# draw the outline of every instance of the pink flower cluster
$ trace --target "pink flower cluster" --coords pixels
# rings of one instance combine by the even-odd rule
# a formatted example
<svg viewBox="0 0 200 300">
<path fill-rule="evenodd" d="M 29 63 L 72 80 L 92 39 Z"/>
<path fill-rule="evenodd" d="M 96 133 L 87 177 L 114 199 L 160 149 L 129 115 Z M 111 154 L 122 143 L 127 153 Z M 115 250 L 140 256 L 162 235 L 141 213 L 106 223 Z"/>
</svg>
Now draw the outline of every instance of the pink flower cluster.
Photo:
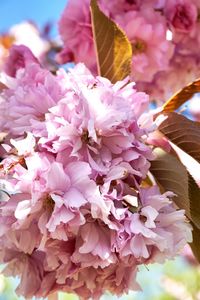
<svg viewBox="0 0 200 300">
<path fill-rule="evenodd" d="M 21 65 L 13 63 L 14 72 L 13 77 L 5 76 L 4 83 L 7 87 L 1 93 L 0 112 L 1 130 L 7 133 L 1 152 L 4 158 L 0 165 L 1 204 L 0 209 L 0 262 L 6 264 L 4 274 L 21 276 L 17 292 L 27 298 L 34 296 L 45 297 L 58 290 L 77 293 L 82 299 L 97 299 L 107 290 L 118 295 L 138 287 L 135 279 L 138 265 L 162 261 L 177 254 L 187 241 L 191 241 L 191 229 L 185 219 L 183 210 L 177 211 L 170 200 L 174 195 L 170 192 L 161 194 L 157 186 L 148 186 L 144 184 L 150 165 L 149 160 L 153 159 L 152 149 L 144 143 L 148 133 L 153 127 L 151 119 L 145 112 L 148 106 L 148 97 L 145 93 L 137 92 L 127 80 L 113 84 L 105 78 L 93 76 L 81 63 L 67 73 L 62 69 L 55 75 L 44 69 L 30 56 L 29 50 L 22 48 L 21 60 L 25 59 Z M 11 62 L 15 54 L 19 56 L 20 48 L 16 47 L 11 54 Z"/>
<path fill-rule="evenodd" d="M 175 92 L 191 81 L 200 76 L 200 55 L 198 50 L 200 46 L 200 24 L 198 15 L 200 10 L 200 2 L 197 0 L 136 0 L 132 1 L 124 0 L 114 0 L 110 1 L 102 0 L 98 1 L 100 7 L 105 14 L 116 22 L 126 33 L 132 45 L 132 80 L 136 82 L 138 89 L 146 92 L 150 95 L 151 100 L 164 101 Z M 69 0 L 60 20 L 59 25 L 60 32 L 64 45 L 63 49 L 58 56 L 58 60 L 62 63 L 71 61 L 78 62 L 84 62 L 91 71 L 95 72 L 96 68 L 96 61 L 92 34 L 91 21 L 89 7 L 90 0 Z"/>
<path fill-rule="evenodd" d="M 50 44 L 48 40 L 44 38 L 39 30 L 36 25 L 30 22 L 26 21 L 21 23 L 16 24 L 10 28 L 7 32 L 2 34 L 0 32 L 0 70 L 2 70 L 4 65 L 4 62 L 9 52 L 9 48 L 13 45 L 23 45 L 29 47 L 35 56 L 39 59 L 44 62 L 46 53 L 49 51 L 51 45 Z"/>
</svg>

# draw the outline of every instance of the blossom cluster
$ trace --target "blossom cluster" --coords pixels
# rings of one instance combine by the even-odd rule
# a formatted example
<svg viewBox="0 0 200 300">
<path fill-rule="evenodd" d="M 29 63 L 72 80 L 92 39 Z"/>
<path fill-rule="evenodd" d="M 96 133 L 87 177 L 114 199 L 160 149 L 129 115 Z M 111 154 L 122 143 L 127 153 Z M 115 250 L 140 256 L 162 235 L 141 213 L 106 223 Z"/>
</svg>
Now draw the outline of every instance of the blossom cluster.
<svg viewBox="0 0 200 300">
<path fill-rule="evenodd" d="M 42 35 L 38 28 L 37 29 L 36 25 L 30 22 L 25 21 L 23 22 L 15 25 L 10 28 L 8 32 L 2 33 L 0 35 L 0 70 L 2 70 L 4 66 L 4 62 L 9 53 L 9 49 L 10 49 L 12 45 L 24 45 L 30 48 L 33 53 L 38 59 L 43 60 L 44 60 L 44 56 L 46 52 L 50 49 L 50 44 L 48 40 L 44 37 Z"/>
<path fill-rule="evenodd" d="M 177 254 L 187 241 L 191 241 L 191 229 L 185 218 L 183 210 L 176 210 L 172 202 L 173 192 L 161 193 L 156 184 L 151 185 L 145 182 L 153 156 L 151 147 L 144 142 L 153 125 L 150 114 L 146 114 L 149 100 L 146 94 L 135 89 L 133 83 L 129 83 L 128 79 L 112 84 L 108 79 L 93 76 L 83 64 L 79 64 L 67 73 L 61 68 L 55 75 L 41 67 L 29 49 L 21 46 L 14 46 L 7 61 L 7 73 L 3 78 L 4 88 L 0 95 L 0 129 L 7 134 L 1 148 L 0 180 L 1 190 L 0 219 L 0 262 L 7 264 L 3 272 L 8 275 L 16 275 L 20 277 L 20 283 L 16 291 L 27 299 L 33 297 L 45 297 L 58 290 L 77 293 L 82 299 L 98 299 L 106 290 L 118 295 L 133 289 L 137 289 L 136 274 L 139 265 L 160 262 Z"/>
<path fill-rule="evenodd" d="M 186 84 L 200 76 L 200 55 L 198 50 L 200 46 L 200 23 L 199 19 L 200 3 L 198 0 L 138 0 L 131 1 L 125 0 L 114 0 L 110 1 L 100 0 L 98 2 L 101 9 L 107 16 L 115 21 L 126 33 L 132 45 L 132 80 L 136 82 L 138 89 L 146 92 L 150 95 L 151 100 L 162 101 L 166 100 L 175 92 L 186 85 Z M 84 62 L 92 72 L 96 73 L 96 59 L 92 34 L 91 20 L 89 6 L 90 0 L 69 0 L 61 18 L 59 24 L 60 34 L 64 44 L 63 49 L 58 56 L 58 60 L 63 63 L 71 61 L 78 62 Z"/>
</svg>

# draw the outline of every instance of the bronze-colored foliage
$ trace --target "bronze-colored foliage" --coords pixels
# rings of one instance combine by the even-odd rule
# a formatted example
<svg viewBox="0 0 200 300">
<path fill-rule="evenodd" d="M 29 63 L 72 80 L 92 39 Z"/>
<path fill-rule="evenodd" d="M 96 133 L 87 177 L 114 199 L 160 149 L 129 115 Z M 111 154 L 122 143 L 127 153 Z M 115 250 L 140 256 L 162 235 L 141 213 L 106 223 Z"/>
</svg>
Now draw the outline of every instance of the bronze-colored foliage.
<svg viewBox="0 0 200 300">
<path fill-rule="evenodd" d="M 200 124 L 197 122 L 192 121 L 181 115 L 176 113 L 165 113 L 166 119 L 161 123 L 159 127 L 159 131 L 163 134 L 172 142 L 179 147 L 184 151 L 190 155 L 199 162 L 200 162 Z"/>
<path fill-rule="evenodd" d="M 195 256 L 200 263 L 200 251 L 199 247 L 200 233 L 200 190 L 198 186 L 186 169 L 177 158 L 157 147 L 154 151 L 156 158 L 152 163 L 150 171 L 154 176 L 162 191 L 173 191 L 177 195 L 173 199 L 178 208 L 185 209 L 186 215 L 190 221 L 193 228 L 193 241 L 190 245 Z"/>
<path fill-rule="evenodd" d="M 111 82 L 115 83 L 117 81 L 122 80 L 130 74 L 131 70 L 132 48 L 130 43 L 124 32 L 111 20 L 101 12 L 97 4 L 97 0 L 91 0 L 91 10 L 92 24 L 94 39 L 95 44 L 98 64 L 98 73 L 102 76 L 108 78 Z"/>
<path fill-rule="evenodd" d="M 193 82 L 189 84 L 174 95 L 163 105 L 163 112 L 172 112 L 176 110 L 177 109 L 188 100 L 191 99 L 194 94 L 200 92 L 200 79 L 198 79 Z"/>
<path fill-rule="evenodd" d="M 200 252 L 199 248 L 200 230 L 200 152 L 200 123 L 192 121 L 181 115 L 174 112 L 169 112 L 176 109 L 192 96 L 194 90 L 199 91 L 199 81 L 196 81 L 196 87 L 193 85 L 192 89 L 183 89 L 171 102 L 169 101 L 165 107 L 167 108 L 163 114 L 164 120 L 160 125 L 158 129 L 167 139 L 171 148 L 171 154 L 166 153 L 162 154 L 157 153 L 157 158 L 152 164 L 151 171 L 160 185 L 166 190 L 171 190 L 178 196 L 173 199 L 179 208 L 185 209 L 187 216 L 190 220 L 193 227 L 193 241 L 190 245 L 195 256 L 200 263 Z"/>
<path fill-rule="evenodd" d="M 186 168 L 181 164 L 177 158 L 157 147 L 154 151 L 156 158 L 151 162 L 151 166 L 150 171 L 155 178 L 157 183 L 161 186 L 161 191 L 172 191 L 176 195 L 173 199 L 177 206 L 182 209 L 185 209 L 187 215 L 190 220 L 192 217 L 190 212 L 189 199 L 189 189 L 188 176 Z M 199 228 L 200 226 L 200 219 L 199 221 Z"/>
<path fill-rule="evenodd" d="M 192 121 L 181 115 L 174 113 L 165 113 L 166 119 L 159 125 L 159 130 L 168 140 L 172 148 L 182 163 L 195 180 L 200 187 L 200 127 L 200 123 Z"/>
<path fill-rule="evenodd" d="M 187 217 L 200 229 L 200 188 L 199 190 L 200 182 L 200 124 L 192 121 L 181 115 L 174 113 L 167 113 L 163 115 L 166 117 L 159 127 L 160 132 L 167 138 L 172 148 L 173 156 L 166 153 L 162 156 L 162 160 L 159 156 L 159 166 L 160 170 L 153 170 L 158 162 L 152 162 L 152 171 L 158 181 L 161 185 L 177 194 L 178 198 L 174 198 L 175 203 L 181 208 L 185 208 Z M 168 182 L 173 182 L 172 186 Z M 177 187 L 177 182 L 181 185 Z M 182 190 L 181 194 L 180 186 L 181 186 Z M 182 200 L 179 197 L 180 196 Z"/>
</svg>

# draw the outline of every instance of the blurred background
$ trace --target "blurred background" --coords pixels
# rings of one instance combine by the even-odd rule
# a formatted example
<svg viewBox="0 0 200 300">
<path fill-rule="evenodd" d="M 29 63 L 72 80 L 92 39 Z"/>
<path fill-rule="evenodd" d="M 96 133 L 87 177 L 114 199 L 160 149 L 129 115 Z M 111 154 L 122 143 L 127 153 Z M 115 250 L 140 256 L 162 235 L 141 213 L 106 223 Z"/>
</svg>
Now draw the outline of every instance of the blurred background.
<svg viewBox="0 0 200 300">
<path fill-rule="evenodd" d="M 52 1 L 46 0 L 29 0 L 31 1 L 23 0 L 0 0 L 0 15 L 1 13 L 0 22 L 0 31 L 3 32 L 7 31 L 10 27 L 25 20 L 32 21 L 36 23 L 41 30 L 47 23 L 53 24 L 53 29 L 52 34 L 56 35 L 57 32 L 56 23 L 61 13 L 65 6 L 67 1 L 65 0 Z"/>
<path fill-rule="evenodd" d="M 103 295 L 102 300 L 122 299 L 143 300 L 200 300 L 200 269 L 193 259 L 191 254 L 187 248 L 182 255 L 173 261 L 169 261 L 162 265 L 158 264 L 146 267 L 144 265 L 141 269 L 137 277 L 143 291 L 135 293 L 132 292 L 128 295 L 119 298 L 109 295 Z M 35 23 L 42 32 L 46 27 L 50 29 L 50 33 L 51 37 L 57 37 L 57 21 L 66 4 L 66 0 L 53 1 L 45 0 L 34 0 L 30 1 L 24 0 L 0 0 L 0 33 L 3 34 L 7 32 L 11 27 L 24 21 L 30 21 Z M 2 275 L 0 275 L 0 300 L 22 300 L 23 298 L 17 296 L 14 292 L 18 282 L 18 278 L 6 278 Z M 74 300 L 78 298 L 76 296 L 59 293 L 59 300 Z"/>
</svg>

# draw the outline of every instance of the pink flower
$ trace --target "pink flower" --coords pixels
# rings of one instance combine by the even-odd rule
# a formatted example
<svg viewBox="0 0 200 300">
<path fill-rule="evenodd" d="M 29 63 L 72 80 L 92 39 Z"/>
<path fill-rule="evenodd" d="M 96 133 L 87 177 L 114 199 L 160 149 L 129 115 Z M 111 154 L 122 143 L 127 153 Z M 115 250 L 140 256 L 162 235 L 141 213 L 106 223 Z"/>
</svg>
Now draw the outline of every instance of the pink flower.
<svg viewBox="0 0 200 300">
<path fill-rule="evenodd" d="M 3 93 L 3 100 L 0 104 L 1 126 L 1 130 L 8 132 L 12 135 L 23 135 L 25 131 L 31 130 L 32 124 L 35 124 L 37 131 L 37 125 L 40 131 L 41 129 L 41 123 L 44 119 L 44 116 L 50 107 L 54 106 L 63 95 L 63 88 L 59 83 L 59 79 L 55 77 L 48 71 L 39 67 L 41 66 L 33 61 L 29 50 L 25 51 L 26 50 L 18 47 L 19 52 L 22 50 L 25 56 L 30 54 L 30 61 L 27 57 L 20 67 L 16 74 L 16 77 L 12 79 L 7 77 L 5 83 L 7 87 Z M 7 68 L 12 61 L 11 58 L 11 62 L 7 63 Z"/>
<path fill-rule="evenodd" d="M 110 230 L 105 228 L 103 226 L 99 226 L 98 221 L 95 225 L 95 221 L 84 225 L 82 227 L 77 238 L 76 251 L 73 253 L 72 260 L 75 264 L 79 264 L 83 268 L 92 267 L 97 268 L 99 267 L 104 268 L 112 264 L 117 263 L 117 257 L 112 251 L 110 244 Z"/>
<path fill-rule="evenodd" d="M 49 50 L 50 46 L 50 45 L 49 41 L 44 39 L 44 37 L 42 37 L 42 32 L 40 32 L 38 27 L 32 22 L 25 21 L 20 23 L 16 24 L 10 28 L 8 34 L 13 37 L 14 41 L 12 42 L 16 45 L 23 45 L 29 48 L 37 58 L 41 61 L 43 60 L 43 55 Z"/>
<path fill-rule="evenodd" d="M 89 6 L 90 1 L 88 0 L 81 1 L 77 0 L 68 1 L 67 5 L 63 13 L 59 22 L 59 31 L 64 44 L 64 48 L 58 56 L 58 61 L 61 63 L 71 62 L 72 61 L 76 63 L 79 62 L 83 62 L 92 70 L 96 70 L 96 60 L 94 47 L 93 43 L 91 23 L 90 13 Z"/>
<path fill-rule="evenodd" d="M 197 13 L 197 8 L 193 2 L 189 0 L 175 0 L 177 1 L 171 0 L 167 0 L 166 3 L 164 10 L 166 17 L 172 27 L 172 29 L 174 29 L 181 32 L 186 33 L 194 29 L 197 19 L 198 11 Z"/>
<path fill-rule="evenodd" d="M 114 18 L 116 15 L 120 14 L 120 15 L 124 13 L 125 12 L 132 10 L 136 10 L 139 9 L 142 2 L 141 0 L 114 0 L 112 1 L 100 0 L 99 3 L 101 10 L 105 13 L 110 17 Z"/>
<path fill-rule="evenodd" d="M 53 157 L 49 155 L 49 157 L 43 153 L 36 153 L 24 158 L 24 166 L 15 163 L 12 172 L 12 179 L 10 178 L 13 187 L 12 188 L 9 203 L 14 203 L 11 212 L 8 204 L 2 204 L 2 213 L 6 216 L 10 214 L 14 214 L 13 224 L 13 228 L 20 228 L 28 225 L 35 220 L 38 220 L 38 227 L 41 233 L 45 235 L 49 235 L 57 239 L 65 240 L 77 233 L 79 226 L 85 223 L 85 207 L 91 210 L 91 215 L 95 218 L 102 218 L 106 223 L 110 223 L 108 216 L 110 213 L 108 204 L 104 201 L 99 192 L 98 187 L 95 182 L 90 179 L 91 170 L 89 166 L 86 162 L 76 161 L 67 164 L 64 169 L 61 163 L 54 161 Z"/>
<path fill-rule="evenodd" d="M 156 261 L 158 255 L 160 261 L 165 259 L 167 257 L 172 257 L 174 253 L 181 250 L 186 240 L 191 241 L 192 237 L 190 228 L 184 221 L 184 210 L 176 211 L 172 203 L 169 199 L 173 194 L 169 192 L 161 195 L 158 189 L 156 186 L 140 190 L 140 202 L 137 208 L 135 207 L 136 213 L 128 213 L 126 218 L 123 219 L 124 224 L 122 229 L 118 230 L 117 239 L 114 235 L 113 242 L 113 247 L 118 250 L 122 258 L 132 254 L 138 262 L 152 261 L 151 262 Z M 131 196 L 126 196 L 126 202 L 130 197 Z M 122 242 L 117 243 L 119 238 Z"/>
<path fill-rule="evenodd" d="M 46 125 L 47 137 L 41 137 L 39 143 L 46 149 L 54 153 L 59 153 L 60 158 L 62 151 L 67 151 L 69 156 L 83 160 L 86 160 L 94 171 L 94 175 L 98 174 L 103 175 L 107 173 L 112 164 L 118 164 L 124 161 L 132 173 L 139 176 L 145 176 L 149 164 L 146 159 L 151 159 L 152 155 L 150 150 L 143 142 L 143 137 L 148 131 L 140 127 L 140 118 L 147 106 L 148 102 L 148 97 L 143 93 L 136 92 L 133 88 L 133 84 L 124 85 L 126 81 L 119 82 L 114 85 L 107 80 L 102 78 L 94 78 L 86 69 L 80 77 L 76 70 L 79 72 L 79 65 L 73 71 L 66 76 L 65 84 L 73 86 L 66 93 L 65 97 L 55 106 L 51 108 L 46 116 Z"/>
<path fill-rule="evenodd" d="M 24 53 L 25 59 L 30 61 L 31 59 L 35 60 L 35 56 L 36 58 L 43 62 L 45 61 L 44 56 L 50 48 L 50 42 L 44 39 L 35 24 L 30 22 L 26 21 L 21 23 L 16 24 L 9 29 L 9 31 L 0 35 L 0 69 L 2 72 L 5 68 L 5 61 L 9 53 L 9 50 L 12 45 L 17 45 L 21 48 L 29 47 L 33 54 L 30 54 L 26 49 L 26 54 Z M 19 52 L 15 50 L 12 54 L 12 59 L 17 60 L 20 67 L 24 60 L 21 52 L 19 56 L 16 52 Z M 9 65 L 6 69 L 12 77 L 14 76 L 16 65 L 16 60 L 14 66 L 10 63 L 10 69 L 9 71 Z M 21 55 L 21 60 L 20 58 Z"/>
<path fill-rule="evenodd" d="M 9 56 L 6 61 L 4 68 L 6 73 L 10 76 L 15 77 L 16 75 L 17 70 L 21 68 L 25 68 L 25 66 L 27 66 L 32 63 L 39 63 L 35 56 L 32 53 L 28 48 L 22 45 L 20 46 L 13 46 L 11 47 Z"/>
<path fill-rule="evenodd" d="M 158 23 L 154 20 L 152 21 L 154 13 L 152 9 L 150 14 L 146 16 L 140 13 L 135 11 L 131 11 L 123 15 L 115 17 L 117 22 L 125 31 L 132 45 L 133 54 L 132 63 L 132 78 L 136 81 L 146 81 L 148 82 L 152 80 L 154 75 L 159 71 L 168 69 L 169 61 L 173 54 L 173 47 L 171 43 L 166 40 L 166 28 L 165 23 L 158 18 Z"/>
<path fill-rule="evenodd" d="M 1 128 L 8 131 L 4 146 L 4 156 L 0 166 L 0 186 L 3 196 L 0 206 L 0 262 L 6 265 L 5 273 L 20 276 L 20 283 L 17 292 L 25 297 L 46 297 L 56 291 L 74 292 L 85 299 L 98 299 L 106 290 L 118 295 L 139 287 L 135 279 L 139 265 L 160 261 L 175 255 L 186 243 L 191 241 L 191 227 L 185 222 L 184 211 L 175 209 L 171 201 L 174 194 L 169 192 L 161 194 L 157 186 L 142 188 L 141 186 L 148 173 L 150 165 L 149 160 L 153 159 L 152 150 L 146 143 L 148 135 L 154 128 L 152 117 L 148 112 L 148 97 L 145 93 L 137 92 L 133 87 L 134 83 L 128 83 L 128 79 L 113 84 L 106 78 L 94 77 L 84 65 L 80 64 L 68 72 L 60 69 L 54 76 L 34 61 L 17 70 L 15 77 L 5 77 L 7 89 L 1 90 Z"/>
<path fill-rule="evenodd" d="M 137 82 L 137 89 L 146 91 L 150 96 L 151 101 L 157 101 L 157 103 L 162 103 L 170 98 L 174 94 L 191 82 L 200 76 L 200 61 L 197 55 L 182 55 L 177 53 L 171 61 L 168 71 L 163 71 L 159 72 L 155 75 L 154 79 L 151 83 L 143 82 Z"/>
<path fill-rule="evenodd" d="M 98 4 L 101 10 L 109 17 L 121 26 L 126 33 L 132 45 L 133 52 L 132 63 L 132 72 L 131 77 L 136 83 L 139 89 L 150 94 L 151 101 L 158 101 L 162 102 L 167 99 L 175 92 L 188 83 L 190 79 L 199 77 L 199 64 L 200 60 L 198 51 L 200 43 L 199 24 L 197 21 L 197 17 L 200 6 L 198 0 L 161 0 L 129 1 L 123 0 L 115 1 L 110 1 L 100 0 Z M 64 43 L 63 50 L 59 56 L 66 59 L 60 59 L 61 64 L 66 61 L 85 62 L 94 74 L 96 74 L 96 60 L 92 38 L 91 21 L 89 10 L 89 1 L 84 1 L 83 7 L 79 1 L 69 1 L 69 5 L 65 9 L 60 22 L 60 32 Z M 79 3 L 81 8 L 79 10 Z"/>
<path fill-rule="evenodd" d="M 166 23 L 164 18 L 156 11 L 153 9 L 160 9 L 161 5 L 155 1 L 153 3 L 148 1 L 145 4 L 140 1 L 120 1 L 109 3 L 103 0 L 99 4 L 102 11 L 120 25 L 125 31 L 132 44 L 133 52 L 133 58 L 132 62 L 133 66 L 132 78 L 136 81 L 141 80 L 148 82 L 152 80 L 155 73 L 161 70 L 166 70 L 168 67 L 169 61 L 172 56 L 174 48 L 172 44 L 166 40 Z M 90 14 L 88 1 L 84 1 L 82 8 L 79 10 L 79 1 L 69 1 L 59 23 L 60 33 L 64 43 L 64 47 L 62 51 L 58 56 L 61 63 L 72 61 L 76 62 L 84 62 L 91 71 L 96 72 L 96 60 L 92 35 Z"/>
<path fill-rule="evenodd" d="M 32 298 L 35 294 L 39 297 L 46 297 L 53 287 L 55 280 L 55 275 L 52 273 L 45 272 L 43 265 L 43 261 L 45 257 L 44 253 L 40 251 L 35 251 L 30 255 L 20 252 L 17 248 L 10 244 L 4 244 L 4 249 L 3 253 L 4 261 L 7 265 L 4 270 L 4 274 L 8 276 L 20 276 L 20 283 L 16 290 L 17 294 L 23 296 L 27 298 Z"/>
</svg>

